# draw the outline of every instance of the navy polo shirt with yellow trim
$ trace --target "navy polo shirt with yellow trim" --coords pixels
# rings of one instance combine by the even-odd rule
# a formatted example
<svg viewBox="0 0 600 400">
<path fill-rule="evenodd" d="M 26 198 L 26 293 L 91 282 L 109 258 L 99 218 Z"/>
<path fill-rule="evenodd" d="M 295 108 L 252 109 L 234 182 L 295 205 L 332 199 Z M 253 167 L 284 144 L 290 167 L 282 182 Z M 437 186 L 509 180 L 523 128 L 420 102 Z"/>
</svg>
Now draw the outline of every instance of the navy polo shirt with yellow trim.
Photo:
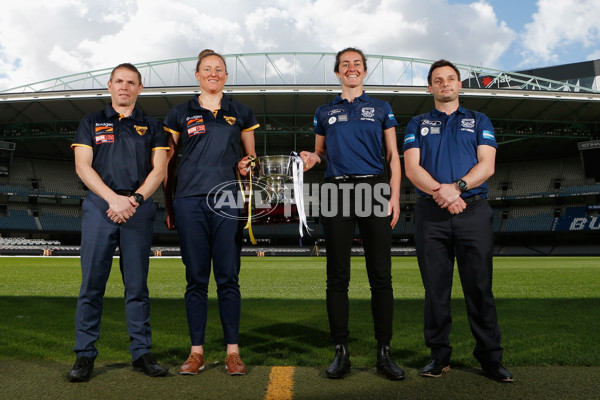
<svg viewBox="0 0 600 400">
<path fill-rule="evenodd" d="M 237 163 L 241 157 L 241 133 L 256 129 L 259 125 L 251 109 L 223 94 L 220 107 L 215 114 L 211 111 L 201 107 L 197 96 L 184 103 L 175 106 L 168 114 L 164 121 L 164 126 L 166 131 L 179 136 L 179 144 L 182 155 L 177 171 L 177 180 L 175 197 L 187 197 L 207 194 L 218 185 L 237 179 Z"/>
<path fill-rule="evenodd" d="M 93 152 L 92 166 L 107 186 L 113 190 L 134 191 L 140 187 L 152 169 L 152 150 L 169 149 L 166 136 L 161 122 L 154 118 L 145 115 L 136 107 L 130 116 L 122 118 L 109 103 L 104 110 L 99 111 L 85 115 L 82 119 L 75 135 L 71 148 L 80 146 L 92 148 Z"/>
<path fill-rule="evenodd" d="M 463 177 L 478 163 L 477 152 L 478 145 L 486 145 L 497 148 L 493 126 L 488 117 L 482 113 L 466 109 L 461 106 L 451 116 L 436 109 L 430 112 L 413 117 L 407 126 L 404 139 L 403 151 L 413 148 L 420 148 L 420 164 L 438 183 L 451 183 Z M 480 195 L 487 197 L 488 187 L 485 182 L 478 187 L 470 189 L 461 195 L 465 198 Z M 425 193 L 417 189 L 419 195 L 430 196 Z"/>
<path fill-rule="evenodd" d="M 332 102 L 320 107 L 316 110 L 314 122 L 314 133 L 325 136 L 327 163 L 325 178 L 346 175 L 378 175 L 384 173 L 384 159 L 382 154 L 383 142 L 383 131 L 397 125 L 391 106 L 387 102 L 370 97 L 364 93 L 351 103 L 338 95 Z"/>
</svg>

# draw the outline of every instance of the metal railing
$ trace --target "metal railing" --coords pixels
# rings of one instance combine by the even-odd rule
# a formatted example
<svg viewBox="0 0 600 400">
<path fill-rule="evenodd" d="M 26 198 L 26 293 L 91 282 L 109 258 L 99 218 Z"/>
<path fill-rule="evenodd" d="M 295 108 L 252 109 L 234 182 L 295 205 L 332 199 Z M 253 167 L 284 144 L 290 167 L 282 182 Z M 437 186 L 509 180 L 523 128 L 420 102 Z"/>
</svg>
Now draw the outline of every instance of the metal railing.
<svg viewBox="0 0 600 400">
<path fill-rule="evenodd" d="M 246 53 L 225 55 L 229 74 L 227 85 L 279 86 L 294 85 L 317 85 L 322 86 L 335 85 L 339 83 L 333 71 L 335 53 L 287 52 L 276 52 L 272 53 Z M 494 89 L 592 93 L 599 93 L 594 82 L 590 87 L 523 74 L 464 64 L 456 64 L 460 71 L 464 87 Z M 367 55 L 368 74 L 363 84 L 370 86 L 391 86 L 420 87 L 427 86 L 427 75 L 429 68 L 434 61 L 420 59 L 378 55 Z M 194 76 L 197 57 L 190 57 L 135 64 L 142 74 L 145 87 L 189 87 L 198 85 Z M 28 93 L 62 91 L 105 89 L 112 67 L 50 79 L 0 91 L 0 93 Z"/>
</svg>

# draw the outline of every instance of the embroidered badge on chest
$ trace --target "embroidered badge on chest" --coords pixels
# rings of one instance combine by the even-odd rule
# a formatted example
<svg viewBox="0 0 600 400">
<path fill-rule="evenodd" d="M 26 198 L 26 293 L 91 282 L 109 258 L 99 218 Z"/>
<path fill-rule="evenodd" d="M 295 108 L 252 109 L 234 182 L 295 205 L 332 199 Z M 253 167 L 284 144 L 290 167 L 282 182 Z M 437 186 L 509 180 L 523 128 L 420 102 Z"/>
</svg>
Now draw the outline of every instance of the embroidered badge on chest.
<svg viewBox="0 0 600 400">
<path fill-rule="evenodd" d="M 474 128 L 475 126 L 475 120 L 473 119 L 462 119 L 461 122 L 461 127 L 466 128 Z"/>
<path fill-rule="evenodd" d="M 364 117 L 369 118 L 373 118 L 375 114 L 375 108 L 371 107 L 363 107 L 361 111 L 361 115 Z"/>
<path fill-rule="evenodd" d="M 228 116 L 224 116 L 224 118 L 229 124 L 233 126 L 235 124 L 236 120 L 236 118 L 234 117 Z"/>
<path fill-rule="evenodd" d="M 140 126 L 134 125 L 134 127 L 137 133 L 141 136 L 142 136 L 147 132 L 148 128 L 147 126 Z"/>
</svg>

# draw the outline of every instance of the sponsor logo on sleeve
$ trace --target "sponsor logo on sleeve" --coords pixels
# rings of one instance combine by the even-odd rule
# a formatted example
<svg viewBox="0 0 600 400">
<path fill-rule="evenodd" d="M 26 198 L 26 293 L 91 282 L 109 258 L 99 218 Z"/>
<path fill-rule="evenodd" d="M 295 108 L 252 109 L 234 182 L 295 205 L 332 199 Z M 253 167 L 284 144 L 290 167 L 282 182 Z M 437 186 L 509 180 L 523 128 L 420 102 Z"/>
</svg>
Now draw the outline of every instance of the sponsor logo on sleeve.
<svg viewBox="0 0 600 400">
<path fill-rule="evenodd" d="M 483 133 L 483 137 L 484 139 L 495 140 L 495 136 L 493 132 L 486 130 L 484 130 Z"/>
<path fill-rule="evenodd" d="M 414 142 L 415 140 L 416 139 L 414 134 L 409 134 L 407 135 L 406 135 L 404 140 L 404 144 L 408 144 Z"/>
<path fill-rule="evenodd" d="M 395 117 L 393 113 L 391 111 L 389 114 L 388 112 L 388 117 L 391 121 L 395 121 Z"/>
</svg>

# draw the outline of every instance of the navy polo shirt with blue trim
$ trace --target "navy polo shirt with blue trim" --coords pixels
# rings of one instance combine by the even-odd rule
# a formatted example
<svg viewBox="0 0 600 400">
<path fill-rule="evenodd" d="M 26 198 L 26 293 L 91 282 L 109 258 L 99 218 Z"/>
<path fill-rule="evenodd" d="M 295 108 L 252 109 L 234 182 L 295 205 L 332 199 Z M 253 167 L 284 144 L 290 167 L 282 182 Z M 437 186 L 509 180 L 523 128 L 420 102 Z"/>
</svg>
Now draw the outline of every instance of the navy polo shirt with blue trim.
<svg viewBox="0 0 600 400">
<path fill-rule="evenodd" d="M 391 106 L 387 102 L 370 97 L 364 93 L 351 103 L 338 95 L 331 103 L 320 107 L 316 110 L 314 121 L 314 133 L 325 136 L 327 163 L 325 178 L 346 175 L 378 175 L 384 173 L 384 160 L 382 152 L 383 144 L 383 131 L 398 124 L 393 114 Z"/>
<path fill-rule="evenodd" d="M 152 169 L 152 151 L 159 149 L 169 150 L 166 136 L 161 122 L 152 117 L 145 115 L 136 107 L 130 116 L 123 117 L 113 109 L 112 105 L 108 104 L 105 109 L 85 115 L 82 119 L 76 133 L 71 148 L 81 146 L 91 148 L 93 152 L 92 166 L 106 185 L 114 191 L 135 191 L 141 186 Z"/>
<path fill-rule="evenodd" d="M 180 135 L 179 144 L 182 149 L 182 155 L 177 171 L 177 183 L 175 197 L 187 197 L 208 194 L 217 186 L 236 179 L 237 163 L 241 156 L 241 133 L 256 129 L 259 125 L 251 109 L 243 104 L 236 101 L 224 95 L 221 101 L 221 108 L 217 110 L 216 115 L 211 111 L 201 107 L 197 96 L 184 103 L 175 106 L 168 114 L 164 121 L 165 130 L 175 135 Z"/>
<path fill-rule="evenodd" d="M 493 127 L 491 122 L 486 115 L 476 111 L 468 110 L 460 106 L 454 113 L 448 115 L 435 109 L 430 112 L 412 118 L 407 126 L 404 139 L 403 151 L 413 148 L 420 148 L 420 164 L 438 183 L 451 183 L 463 177 L 478 163 L 477 152 L 478 145 L 486 145 L 497 148 Z M 487 197 L 488 187 L 485 182 L 478 187 L 470 189 L 460 196 L 467 198 L 479 194 Z M 429 195 L 416 188 L 419 194 L 425 196 Z"/>
</svg>

